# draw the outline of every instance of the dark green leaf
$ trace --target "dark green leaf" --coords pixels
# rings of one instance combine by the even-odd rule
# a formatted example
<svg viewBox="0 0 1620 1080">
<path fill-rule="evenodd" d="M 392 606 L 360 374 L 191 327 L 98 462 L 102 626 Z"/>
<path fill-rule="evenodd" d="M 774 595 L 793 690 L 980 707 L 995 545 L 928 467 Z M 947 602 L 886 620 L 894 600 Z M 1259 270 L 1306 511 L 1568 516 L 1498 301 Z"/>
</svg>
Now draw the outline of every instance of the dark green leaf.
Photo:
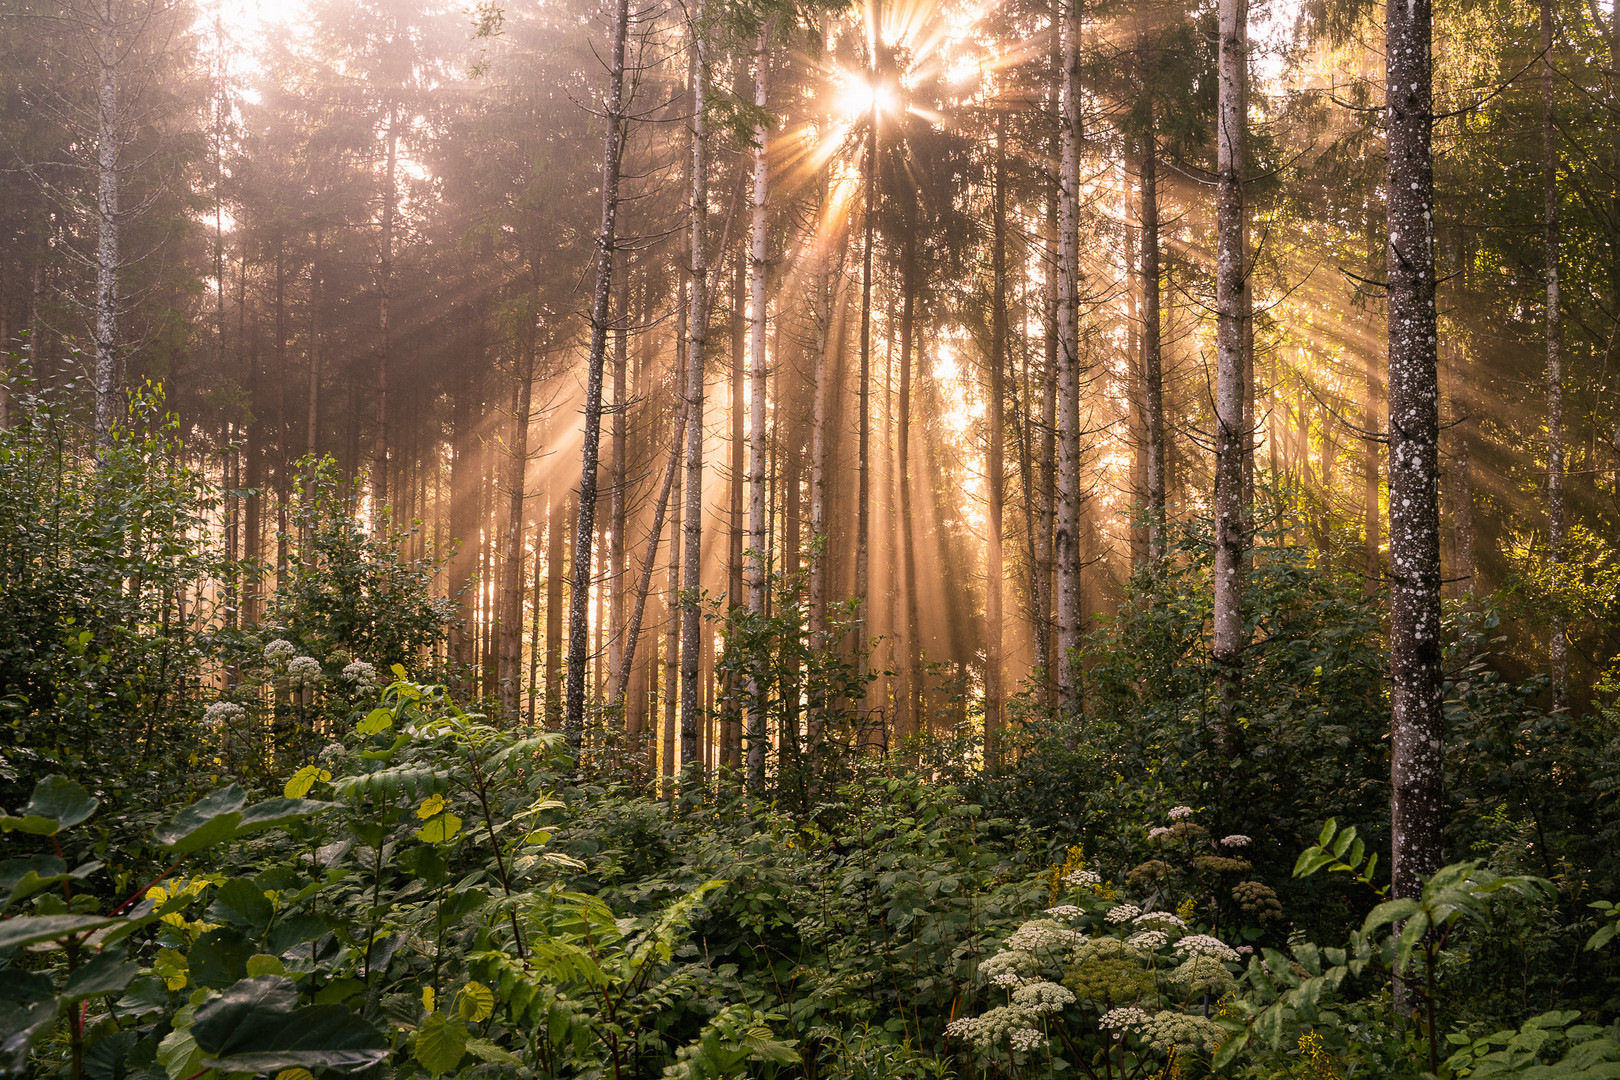
<svg viewBox="0 0 1620 1080">
<path fill-rule="evenodd" d="M 187 854 L 234 837 L 247 797 L 239 785 L 232 784 L 215 792 L 182 811 L 169 823 L 156 831 L 155 837 L 163 847 L 176 854 Z"/>
<path fill-rule="evenodd" d="M 0 950 L 64 938 L 78 933 L 123 922 L 122 918 L 84 915 L 51 915 L 43 916 L 17 917 L 0 922 Z"/>
<path fill-rule="evenodd" d="M 208 920 L 226 923 L 251 931 L 255 937 L 263 933 L 274 917 L 274 908 L 259 887 L 245 878 L 231 878 L 218 888 L 213 901 L 207 910 Z"/>
<path fill-rule="evenodd" d="M 49 977 L 33 972 L 7 971 L 0 973 L 0 1074 L 25 1075 L 27 1067 L 27 1058 L 30 1048 L 53 1029 L 60 1006 Z"/>
<path fill-rule="evenodd" d="M 67 880 L 69 875 L 64 861 L 54 856 L 40 854 L 0 862 L 0 904 L 2 908 L 33 894 L 46 887 Z"/>
<path fill-rule="evenodd" d="M 100 995 L 122 993 L 139 971 L 139 966 L 127 960 L 118 952 L 104 952 L 78 968 L 68 980 L 62 991 L 63 1002 L 71 1003 Z"/>
<path fill-rule="evenodd" d="M 258 951 L 246 937 L 231 929 L 218 928 L 205 934 L 192 946 L 187 955 L 193 979 L 200 985 L 213 988 L 224 988 L 246 976 L 246 962 Z"/>
<path fill-rule="evenodd" d="M 80 784 L 60 775 L 51 775 L 38 782 L 22 817 L 0 816 L 0 831 L 14 830 L 35 835 L 54 835 L 64 829 L 80 823 L 90 817 L 99 803 Z"/>
<path fill-rule="evenodd" d="M 207 1057 L 206 1064 L 226 1072 L 262 1072 L 296 1067 L 350 1071 L 367 1067 L 387 1058 L 390 1049 L 385 1035 L 342 1005 L 318 1005 L 295 1009 L 296 991 L 292 980 L 279 976 L 264 976 L 237 983 L 197 1009 L 191 1035 Z"/>
</svg>

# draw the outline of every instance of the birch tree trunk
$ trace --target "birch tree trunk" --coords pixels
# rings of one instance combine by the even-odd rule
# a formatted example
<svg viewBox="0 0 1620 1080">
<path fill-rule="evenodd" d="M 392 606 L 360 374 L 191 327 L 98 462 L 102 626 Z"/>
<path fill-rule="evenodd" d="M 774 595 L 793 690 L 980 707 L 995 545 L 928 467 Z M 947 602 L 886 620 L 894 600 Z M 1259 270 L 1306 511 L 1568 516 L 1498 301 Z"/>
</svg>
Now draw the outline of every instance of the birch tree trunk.
<svg viewBox="0 0 1620 1080">
<path fill-rule="evenodd" d="M 1554 19 L 1552 0 L 1540 0 L 1540 28 L 1544 70 L 1542 112 L 1545 280 L 1547 439 L 1547 493 L 1549 579 L 1556 590 L 1561 581 L 1561 568 L 1566 529 L 1564 501 L 1565 444 L 1563 425 L 1562 326 L 1560 303 L 1560 212 L 1555 90 L 1557 74 L 1553 61 Z M 1549 668 L 1554 710 L 1566 709 L 1569 704 L 1568 686 L 1569 660 L 1565 620 L 1555 595 L 1549 622 Z"/>
<path fill-rule="evenodd" d="M 1423 882 L 1442 864 L 1443 792 L 1442 663 L 1438 499 L 1439 393 L 1437 367 L 1433 223 L 1431 0 L 1389 0 L 1386 7 L 1386 91 L 1388 226 L 1387 273 L 1388 315 L 1390 606 L 1392 837 L 1392 878 L 1395 897 L 1417 897 Z M 1398 982 L 1399 1001 L 1412 999 Z"/>
<path fill-rule="evenodd" d="M 569 648 L 564 725 L 565 738 L 577 762 L 583 744 L 586 669 L 589 649 L 589 614 L 603 384 L 616 246 L 616 229 L 624 115 L 624 61 L 629 20 L 629 0 L 616 0 L 609 64 L 609 84 L 606 106 L 608 123 L 604 141 L 601 221 L 596 243 L 596 275 L 593 293 L 581 465 L 570 605 Z"/>
<path fill-rule="evenodd" d="M 708 211 L 708 183 L 706 95 L 706 50 L 702 35 L 706 0 L 696 0 L 688 28 L 692 38 L 689 55 L 689 69 L 692 97 L 692 154 L 689 286 L 690 290 L 687 332 L 686 403 L 688 426 L 685 466 L 684 546 L 682 576 L 680 661 L 681 671 L 681 772 L 689 782 L 702 782 L 703 770 L 699 741 L 703 707 L 700 640 L 701 616 L 699 605 L 703 515 L 702 494 L 705 359 L 708 319 L 707 225 Z"/>
<path fill-rule="evenodd" d="M 1058 228 L 1056 417 L 1057 431 L 1056 505 L 1053 549 L 1056 581 L 1057 685 L 1061 705 L 1077 705 L 1077 655 L 1081 635 L 1080 556 L 1079 397 L 1080 349 L 1078 317 L 1079 260 L 1078 243 L 1079 177 L 1082 127 L 1080 64 L 1081 0 L 1063 0 L 1063 21 Z"/>
<path fill-rule="evenodd" d="M 1245 329 L 1249 314 L 1246 259 L 1243 175 L 1246 165 L 1247 0 L 1219 0 L 1216 251 L 1217 354 L 1215 400 L 1214 568 L 1212 654 L 1222 686 L 1223 714 L 1235 709 L 1241 686 L 1242 653 L 1246 642 L 1242 609 L 1246 539 L 1244 458 L 1248 434 L 1245 427 Z M 1229 742 L 1236 735 L 1231 715 L 1223 715 L 1223 735 Z"/>
<path fill-rule="evenodd" d="M 767 279 L 768 127 L 762 119 L 754 127 L 753 178 L 749 296 L 749 440 L 748 489 L 749 500 L 748 611 L 758 620 L 765 615 L 767 584 L 766 549 L 767 471 L 766 405 L 767 383 L 766 348 L 767 314 Z M 756 792 L 763 791 L 765 774 L 766 722 L 763 698 L 765 685 L 758 671 L 752 671 L 748 691 L 748 741 L 747 766 L 749 787 Z M 759 31 L 755 59 L 755 106 L 762 118 L 768 102 L 768 25 Z"/>
</svg>

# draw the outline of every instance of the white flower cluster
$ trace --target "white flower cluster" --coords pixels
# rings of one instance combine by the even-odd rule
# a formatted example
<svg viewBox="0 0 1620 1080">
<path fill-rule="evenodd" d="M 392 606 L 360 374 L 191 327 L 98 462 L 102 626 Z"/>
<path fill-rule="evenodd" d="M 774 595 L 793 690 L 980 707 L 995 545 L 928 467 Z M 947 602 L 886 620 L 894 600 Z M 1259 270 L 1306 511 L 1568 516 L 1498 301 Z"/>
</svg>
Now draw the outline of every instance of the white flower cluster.
<svg viewBox="0 0 1620 1080">
<path fill-rule="evenodd" d="M 1182 1054 L 1214 1051 L 1218 1049 L 1226 1033 L 1211 1020 L 1195 1014 L 1184 1014 L 1162 1009 L 1150 1019 L 1142 1030 L 1143 1037 L 1157 1049 L 1167 1052 L 1173 1046 Z"/>
<path fill-rule="evenodd" d="M 1169 974 L 1171 981 L 1186 988 L 1191 994 L 1204 993 L 1218 998 L 1235 987 L 1235 979 L 1218 958 L 1206 955 L 1192 954 Z"/>
<path fill-rule="evenodd" d="M 1029 1052 L 1044 1044 L 1044 1038 L 1038 1030 L 1033 1028 L 1022 1028 L 1013 1030 L 1009 1035 L 1009 1042 L 1013 1050 L 1021 1052 Z"/>
<path fill-rule="evenodd" d="M 1140 908 L 1130 904 L 1120 904 L 1110 909 L 1104 917 L 1109 923 L 1120 924 L 1125 923 L 1135 919 L 1142 914 Z"/>
<path fill-rule="evenodd" d="M 377 671 L 373 665 L 364 661 L 354 661 L 349 663 L 342 669 L 340 677 L 343 681 L 353 684 L 358 688 L 362 689 L 374 687 L 377 681 Z"/>
<path fill-rule="evenodd" d="M 1123 1033 L 1127 1031 L 1141 1029 L 1150 1019 L 1149 1014 L 1139 1007 L 1130 1006 L 1111 1009 L 1100 1018 L 1099 1025 L 1102 1029 Z"/>
<path fill-rule="evenodd" d="M 1059 1012 L 1067 1005 L 1075 1001 L 1075 995 L 1068 989 L 1058 984 L 1044 980 L 1025 984 L 1013 992 L 1011 999 L 1014 1005 L 1024 1007 L 1035 1013 Z"/>
<path fill-rule="evenodd" d="M 1062 879 L 1064 884 L 1071 887 L 1080 887 L 1091 888 L 1100 885 L 1102 880 L 1100 875 L 1095 871 L 1084 869 L 1078 869 L 1068 874 Z"/>
<path fill-rule="evenodd" d="M 993 985 L 1006 986 L 1019 984 L 1036 976 L 1040 966 L 1031 954 L 1019 950 L 1007 949 L 986 959 L 979 967 L 980 975 Z"/>
<path fill-rule="evenodd" d="M 1184 920 L 1172 912 L 1155 910 L 1143 913 L 1136 917 L 1135 922 L 1149 928 L 1185 930 L 1186 924 Z"/>
<path fill-rule="evenodd" d="M 1139 931 L 1129 936 L 1126 940 L 1128 944 L 1148 952 L 1155 952 L 1164 947 L 1169 941 L 1168 935 L 1162 931 L 1152 929 Z"/>
<path fill-rule="evenodd" d="M 1178 820 L 1191 817 L 1195 811 L 1189 806 L 1181 805 L 1172 808 L 1168 813 L 1168 817 L 1172 820 Z"/>
<path fill-rule="evenodd" d="M 977 1047 L 984 1048 L 992 1047 L 1032 1029 L 1036 1017 L 1030 1010 L 1017 1006 L 998 1006 L 977 1017 L 961 1017 L 946 1025 L 946 1035 L 963 1039 Z M 1023 1049 L 1030 1048 L 1039 1043 L 1031 1043 Z"/>
<path fill-rule="evenodd" d="M 1177 951 L 1190 956 L 1210 956 L 1222 961 L 1237 961 L 1238 955 L 1232 948 L 1212 936 L 1201 934 L 1196 934 L 1181 938 L 1177 945 Z"/>
<path fill-rule="evenodd" d="M 1025 922 L 1007 939 L 1006 948 L 1030 953 L 1036 953 L 1070 948 L 1082 939 L 1082 935 L 1076 931 L 1063 927 L 1053 919 L 1036 919 Z"/>
<path fill-rule="evenodd" d="M 204 723 L 220 725 L 234 724 L 245 718 L 245 711 L 241 705 L 226 701 L 217 701 L 206 708 L 202 718 Z"/>
<path fill-rule="evenodd" d="M 1162 836 L 1166 836 L 1171 835 L 1173 829 L 1163 826 L 1159 826 L 1150 829 L 1147 835 L 1149 840 L 1157 839 Z"/>
<path fill-rule="evenodd" d="M 1251 837 L 1241 834 L 1232 834 L 1222 838 L 1219 842 L 1222 846 L 1231 847 L 1243 847 L 1248 846 L 1251 842 Z"/>
<path fill-rule="evenodd" d="M 321 674 L 321 665 L 316 659 L 306 656 L 296 656 L 288 663 L 287 674 L 290 681 L 295 685 L 312 685 L 319 681 Z"/>
<path fill-rule="evenodd" d="M 273 663 L 291 658 L 296 652 L 295 646 L 285 639 L 277 638 L 268 643 L 263 649 L 263 656 L 266 661 Z"/>
<path fill-rule="evenodd" d="M 1058 918 L 1072 919 L 1077 918 L 1082 914 L 1082 910 L 1076 905 L 1065 904 L 1045 909 L 1045 914 Z"/>
</svg>

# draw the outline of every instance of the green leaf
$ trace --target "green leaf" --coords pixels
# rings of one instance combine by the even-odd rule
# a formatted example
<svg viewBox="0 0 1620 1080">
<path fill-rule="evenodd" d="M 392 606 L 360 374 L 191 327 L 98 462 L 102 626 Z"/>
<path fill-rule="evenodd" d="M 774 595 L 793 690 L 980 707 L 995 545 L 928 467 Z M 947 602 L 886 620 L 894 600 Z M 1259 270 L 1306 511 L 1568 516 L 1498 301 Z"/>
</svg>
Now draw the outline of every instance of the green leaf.
<svg viewBox="0 0 1620 1080">
<path fill-rule="evenodd" d="M 367 736 L 381 733 L 392 727 L 394 720 L 394 715 L 391 709 L 385 708 L 377 708 L 372 710 L 362 719 L 357 723 L 356 730 L 358 734 Z"/>
<path fill-rule="evenodd" d="M 372 1066 L 390 1054 L 384 1034 L 342 1005 L 317 1005 L 295 1008 L 297 993 L 291 979 L 271 975 L 242 980 L 197 1008 L 191 1034 L 206 1057 L 203 1064 L 227 1072 L 259 1072 L 301 1067 L 352 1071 Z"/>
<path fill-rule="evenodd" d="M 459 1017 L 453 1018 L 435 1012 L 425 1019 L 414 1039 L 414 1057 L 435 1078 L 456 1068 L 466 1053 L 469 1034 L 465 1024 Z"/>
<path fill-rule="evenodd" d="M 129 961 L 116 952 L 103 952 L 78 968 L 69 978 L 61 993 L 63 1003 L 71 1003 L 106 994 L 121 994 L 139 972 L 139 965 Z"/>
<path fill-rule="evenodd" d="M 187 854 L 232 838 L 242 817 L 246 795 L 239 785 L 232 784 L 213 793 L 177 814 L 168 824 L 156 830 L 155 836 L 161 846 L 176 854 Z"/>
<path fill-rule="evenodd" d="M 304 798 L 317 782 L 326 782 L 332 779 L 329 771 L 312 764 L 301 767 L 284 785 L 284 796 L 291 799 Z"/>
<path fill-rule="evenodd" d="M 274 916 L 274 908 L 261 889 L 247 878 L 231 878 L 218 888 L 206 914 L 210 921 L 222 922 L 248 930 L 257 936 L 266 930 Z"/>
<path fill-rule="evenodd" d="M 16 917 L 0 922 L 0 950 L 60 939 L 88 931 L 124 922 L 122 918 L 84 915 L 51 915 Z"/>
<path fill-rule="evenodd" d="M 337 805 L 329 802 L 296 798 L 271 798 L 251 805 L 243 813 L 233 835 L 239 836 L 262 830 L 283 826 Z"/>
<path fill-rule="evenodd" d="M 246 967 L 248 960 L 258 953 L 258 949 L 244 936 L 232 929 L 221 927 L 207 932 L 194 943 L 187 954 L 191 978 L 199 985 L 214 988 L 225 988 L 247 976 Z"/>
<path fill-rule="evenodd" d="M 16 817 L 0 815 L 0 831 L 15 830 L 29 834 L 50 836 L 82 822 L 91 816 L 99 804 L 81 785 L 63 776 L 54 774 L 39 781 L 22 816 Z"/>
<path fill-rule="evenodd" d="M 1298 858 L 1292 872 L 1293 877 L 1300 878 L 1312 875 L 1335 861 L 1333 855 L 1319 847 L 1312 847 L 1302 852 Z"/>
<path fill-rule="evenodd" d="M 460 833 L 463 819 L 451 813 L 443 812 L 428 820 L 421 829 L 416 830 L 415 836 L 424 843 L 443 843 L 452 840 Z"/>
<path fill-rule="evenodd" d="M 69 879 L 65 862 L 57 857 L 42 854 L 0 861 L 0 893 L 4 894 L 0 899 L 0 908 L 4 908 L 45 888 Z"/>
<path fill-rule="evenodd" d="M 54 1029 L 60 1006 L 50 979 L 45 975 L 33 972 L 7 971 L 4 978 L 0 978 L 0 1074 L 26 1075 L 28 1051 Z"/>
</svg>

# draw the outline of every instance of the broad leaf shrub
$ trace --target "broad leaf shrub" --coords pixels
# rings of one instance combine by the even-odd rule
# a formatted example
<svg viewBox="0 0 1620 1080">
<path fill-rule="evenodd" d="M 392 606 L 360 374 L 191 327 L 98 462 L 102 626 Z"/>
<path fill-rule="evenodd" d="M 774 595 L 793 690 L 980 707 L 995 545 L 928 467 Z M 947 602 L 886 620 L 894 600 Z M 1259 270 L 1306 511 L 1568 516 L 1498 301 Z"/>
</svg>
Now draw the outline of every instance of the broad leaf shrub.
<svg viewBox="0 0 1620 1080">
<path fill-rule="evenodd" d="M 72 779 L 49 776 L 19 813 L 0 818 L 0 828 L 34 839 L 38 851 L 0 863 L 7 917 L 0 924 L 0 1070 L 15 1075 L 194 1077 L 339 1074 L 390 1066 L 392 1075 L 612 1075 L 730 1076 L 747 1061 L 790 1065 L 798 1056 L 772 1029 L 781 1017 L 725 996 L 707 967 L 675 955 L 719 881 L 703 882 L 644 917 L 618 918 L 599 898 L 565 889 L 552 872 L 576 863 L 548 845 L 563 805 L 548 794 L 559 763 L 556 736 L 507 733 L 456 707 L 443 688 L 396 681 L 343 739 L 291 774 L 281 795 L 256 801 L 232 784 L 181 810 L 152 833 L 147 867 L 104 864 L 73 835 L 97 811 L 97 800 Z"/>
</svg>

